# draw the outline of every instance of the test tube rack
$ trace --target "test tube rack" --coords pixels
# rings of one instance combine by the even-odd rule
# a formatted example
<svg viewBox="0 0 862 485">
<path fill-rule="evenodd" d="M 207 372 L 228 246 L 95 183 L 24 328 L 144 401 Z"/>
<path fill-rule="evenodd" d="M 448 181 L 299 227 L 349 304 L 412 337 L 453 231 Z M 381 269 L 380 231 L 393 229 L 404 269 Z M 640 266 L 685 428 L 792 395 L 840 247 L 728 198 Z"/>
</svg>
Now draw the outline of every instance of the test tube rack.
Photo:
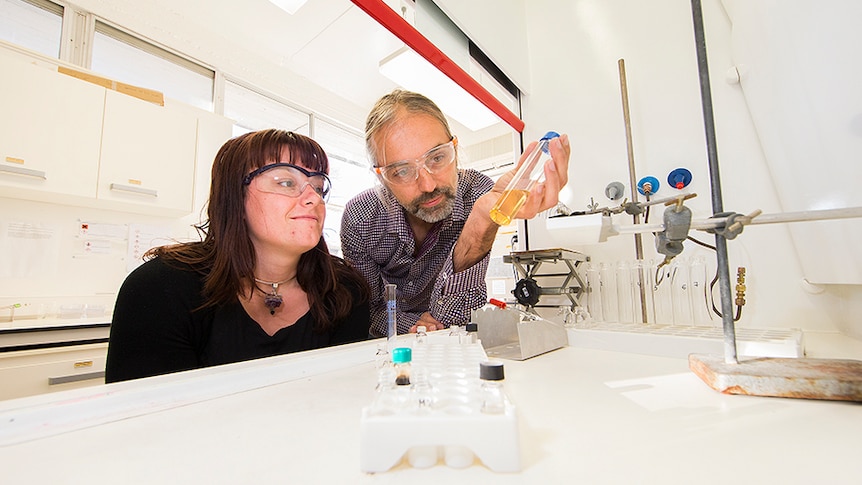
<svg viewBox="0 0 862 485">
<path fill-rule="evenodd" d="M 395 390 L 401 393 L 399 405 L 381 410 L 372 404 L 363 408 L 360 426 L 360 461 L 362 471 L 371 473 L 386 472 L 404 461 L 413 468 L 435 466 L 441 459 L 452 468 L 463 468 L 473 465 L 477 459 L 490 470 L 497 472 L 518 472 L 521 468 L 517 415 L 515 406 L 506 397 L 503 413 L 487 414 L 481 411 L 482 402 L 480 390 L 479 363 L 488 360 L 481 343 L 462 343 L 457 336 L 430 334 L 426 343 L 415 344 L 413 335 L 400 336 L 398 344 L 411 345 L 413 350 L 412 374 L 425 373 L 432 388 L 430 404 L 421 406 L 409 386 L 399 386 Z"/>
</svg>

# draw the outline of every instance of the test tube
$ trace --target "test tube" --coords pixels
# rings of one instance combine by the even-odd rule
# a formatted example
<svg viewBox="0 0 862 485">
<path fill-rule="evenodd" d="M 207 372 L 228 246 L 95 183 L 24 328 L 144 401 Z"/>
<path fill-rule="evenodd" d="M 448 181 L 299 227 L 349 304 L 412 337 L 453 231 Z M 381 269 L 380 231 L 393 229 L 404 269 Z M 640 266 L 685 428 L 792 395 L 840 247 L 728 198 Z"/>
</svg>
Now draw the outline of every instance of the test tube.
<svg viewBox="0 0 862 485">
<path fill-rule="evenodd" d="M 387 307 L 387 337 L 390 345 L 390 349 L 393 348 L 397 334 L 396 317 L 397 302 L 396 293 L 397 286 L 394 284 L 386 284 L 385 289 L 385 296 Z"/>
<path fill-rule="evenodd" d="M 675 257 L 671 264 L 672 272 L 672 277 L 671 281 L 672 285 L 673 319 L 674 325 L 687 326 L 692 326 L 694 322 L 691 305 L 691 288 L 689 274 L 689 263 L 683 257 Z"/>
<path fill-rule="evenodd" d="M 502 226 L 509 224 L 526 201 L 529 193 L 533 186 L 544 180 L 544 165 L 550 159 L 549 144 L 553 138 L 559 138 L 559 134 L 551 131 L 545 134 L 536 145 L 519 168 L 490 212 L 491 219 L 496 223 Z"/>
</svg>

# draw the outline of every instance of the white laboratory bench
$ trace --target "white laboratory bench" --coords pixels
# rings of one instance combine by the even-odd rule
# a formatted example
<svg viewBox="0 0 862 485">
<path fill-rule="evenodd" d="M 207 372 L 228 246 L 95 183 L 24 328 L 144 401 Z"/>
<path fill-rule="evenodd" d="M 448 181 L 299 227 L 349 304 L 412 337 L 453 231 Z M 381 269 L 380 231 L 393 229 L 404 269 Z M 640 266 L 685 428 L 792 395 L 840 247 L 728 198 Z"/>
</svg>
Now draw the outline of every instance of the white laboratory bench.
<svg viewBox="0 0 862 485">
<path fill-rule="evenodd" d="M 293 483 L 493 483 L 497 484 L 600 483 L 857 483 L 862 473 L 862 404 L 718 394 L 690 372 L 685 359 L 573 347 L 566 347 L 523 361 L 505 361 L 505 390 L 518 409 L 522 471 L 509 474 L 491 472 L 478 461 L 466 469 L 452 469 L 443 464 L 416 470 L 404 462 L 385 473 L 369 474 L 360 471 L 360 412 L 371 400 L 375 379 L 373 360 L 377 342 L 368 342 L 146 379 L 0 402 L 0 472 L 3 484 L 108 483 Z"/>
</svg>

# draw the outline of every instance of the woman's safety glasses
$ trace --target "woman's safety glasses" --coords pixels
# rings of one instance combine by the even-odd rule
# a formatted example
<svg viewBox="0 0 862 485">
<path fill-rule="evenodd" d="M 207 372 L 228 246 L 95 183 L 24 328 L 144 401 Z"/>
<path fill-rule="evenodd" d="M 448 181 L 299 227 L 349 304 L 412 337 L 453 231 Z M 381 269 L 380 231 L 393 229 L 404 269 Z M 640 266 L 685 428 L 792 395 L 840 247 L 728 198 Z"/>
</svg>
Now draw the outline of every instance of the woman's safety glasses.
<svg viewBox="0 0 862 485">
<path fill-rule="evenodd" d="M 418 178 L 420 166 L 431 174 L 435 174 L 447 168 L 455 159 L 456 154 L 457 138 L 453 137 L 448 143 L 443 144 L 431 149 L 418 159 L 397 161 L 385 166 L 375 166 L 375 171 L 387 181 L 393 184 L 403 185 L 415 182 Z"/>
<path fill-rule="evenodd" d="M 308 185 L 326 202 L 331 189 L 331 181 L 324 172 L 313 172 L 299 166 L 287 163 L 276 163 L 263 166 L 248 174 L 243 180 L 243 184 L 247 186 L 251 184 L 252 180 L 259 176 L 258 189 L 263 192 L 280 194 L 295 198 L 300 196 Z"/>
</svg>

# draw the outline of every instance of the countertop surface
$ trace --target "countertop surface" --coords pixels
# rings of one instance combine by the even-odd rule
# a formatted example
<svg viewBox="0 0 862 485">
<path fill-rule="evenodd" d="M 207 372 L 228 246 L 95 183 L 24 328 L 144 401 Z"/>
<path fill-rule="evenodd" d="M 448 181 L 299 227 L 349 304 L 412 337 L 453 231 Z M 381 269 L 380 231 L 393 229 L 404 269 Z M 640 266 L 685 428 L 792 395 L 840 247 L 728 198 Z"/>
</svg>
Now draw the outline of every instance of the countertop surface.
<svg viewBox="0 0 862 485">
<path fill-rule="evenodd" d="M 375 379 L 373 360 L 376 344 L 371 342 L 135 381 L 0 402 L 0 467 L 4 483 L 485 483 L 833 483 L 857 483 L 862 473 L 862 405 L 855 403 L 728 395 L 713 391 L 688 369 L 687 360 L 568 346 L 521 362 L 505 360 L 505 392 L 518 408 L 522 472 L 507 474 L 491 472 L 477 460 L 467 469 L 451 469 L 444 464 L 417 470 L 404 463 L 384 473 L 369 474 L 359 471 L 360 411 L 371 401 Z"/>
</svg>

